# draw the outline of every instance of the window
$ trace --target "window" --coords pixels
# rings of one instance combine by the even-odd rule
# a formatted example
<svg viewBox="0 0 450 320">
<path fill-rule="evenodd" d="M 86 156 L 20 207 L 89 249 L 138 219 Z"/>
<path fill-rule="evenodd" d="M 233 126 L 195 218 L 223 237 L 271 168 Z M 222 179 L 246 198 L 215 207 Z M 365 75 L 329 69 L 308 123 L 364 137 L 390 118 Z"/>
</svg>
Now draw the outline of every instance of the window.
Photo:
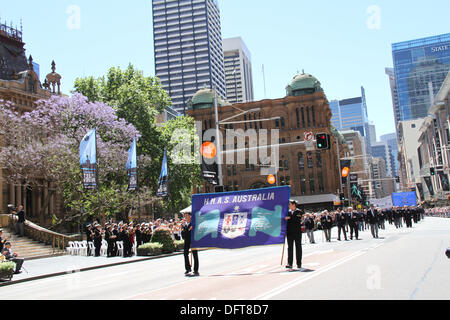
<svg viewBox="0 0 450 320">
<path fill-rule="evenodd" d="M 300 128 L 300 117 L 298 107 L 296 110 L 297 127 L 298 128 Z"/>
<path fill-rule="evenodd" d="M 313 126 L 316 126 L 316 123 L 315 110 L 313 105 L 311 109 L 312 114 L 312 118 Z"/>
<path fill-rule="evenodd" d="M 321 153 L 320 151 L 316 151 L 316 165 L 318 168 L 322 168 L 322 164 Z"/>
<path fill-rule="evenodd" d="M 309 177 L 310 193 L 312 194 L 316 192 L 315 189 L 315 184 L 314 175 L 312 174 L 310 174 Z"/>
<path fill-rule="evenodd" d="M 313 168 L 314 166 L 313 161 L 313 157 L 312 152 L 308 152 L 307 155 L 307 160 L 308 168 Z"/>
<path fill-rule="evenodd" d="M 306 176 L 302 175 L 300 177 L 300 191 L 302 195 L 306 194 L 306 182 L 305 177 Z"/>
<path fill-rule="evenodd" d="M 324 185 L 323 174 L 324 173 L 320 172 L 318 174 L 318 182 L 319 192 L 323 193 L 325 191 L 324 189 Z"/>
<path fill-rule="evenodd" d="M 239 186 L 237 181 L 235 179 L 234 184 L 234 191 L 238 191 L 239 190 Z"/>
<path fill-rule="evenodd" d="M 299 154 L 298 152 L 298 163 L 299 169 L 304 169 L 305 167 L 304 159 L 303 155 L 304 154 L 300 152 Z"/>
<path fill-rule="evenodd" d="M 289 170 L 289 162 L 290 161 L 286 160 L 284 162 L 284 170 Z"/>
<path fill-rule="evenodd" d="M 281 117 L 281 127 L 284 128 L 285 128 L 285 118 L 283 117 Z"/>
</svg>

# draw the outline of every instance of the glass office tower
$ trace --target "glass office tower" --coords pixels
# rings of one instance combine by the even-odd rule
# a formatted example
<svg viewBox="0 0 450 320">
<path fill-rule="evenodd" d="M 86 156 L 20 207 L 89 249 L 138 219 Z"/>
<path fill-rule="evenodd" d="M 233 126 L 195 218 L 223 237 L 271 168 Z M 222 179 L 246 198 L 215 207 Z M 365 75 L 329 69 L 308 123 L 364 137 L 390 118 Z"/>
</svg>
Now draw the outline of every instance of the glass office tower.
<svg viewBox="0 0 450 320">
<path fill-rule="evenodd" d="M 155 65 L 156 76 L 160 79 L 163 87 L 171 97 L 174 109 L 184 114 L 187 107 L 188 102 L 198 90 L 204 88 L 215 88 L 220 97 L 226 98 L 224 63 L 221 32 L 220 13 L 217 0 L 152 0 Z"/>
<path fill-rule="evenodd" d="M 371 140 L 369 126 L 367 107 L 364 87 L 361 87 L 361 96 L 353 98 L 341 100 L 334 100 L 330 101 L 330 107 L 332 114 L 331 124 L 340 131 L 350 130 L 359 131 L 361 135 L 365 138 L 366 146 L 366 151 L 369 155 L 371 152 Z"/>
<path fill-rule="evenodd" d="M 394 114 L 400 114 L 400 121 L 411 120 L 426 117 L 431 106 L 431 100 L 436 95 L 440 88 L 450 69 L 450 33 L 416 40 L 395 43 L 392 46 L 392 51 L 398 102 L 398 110 L 394 110 Z"/>
</svg>

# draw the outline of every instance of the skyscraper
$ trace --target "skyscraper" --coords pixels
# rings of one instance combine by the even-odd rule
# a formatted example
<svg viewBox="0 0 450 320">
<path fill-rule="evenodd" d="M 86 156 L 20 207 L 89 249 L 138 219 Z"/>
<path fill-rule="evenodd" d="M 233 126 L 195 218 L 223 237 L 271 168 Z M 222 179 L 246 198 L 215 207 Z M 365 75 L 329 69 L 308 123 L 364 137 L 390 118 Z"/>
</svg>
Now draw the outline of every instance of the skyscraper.
<svg viewBox="0 0 450 320">
<path fill-rule="evenodd" d="M 225 68 L 227 99 L 230 103 L 250 102 L 254 99 L 251 55 L 244 42 L 240 37 L 223 39 L 224 60 Z"/>
<path fill-rule="evenodd" d="M 365 138 L 366 142 L 367 153 L 371 155 L 371 148 L 370 150 L 371 140 L 369 126 L 367 107 L 365 93 L 365 89 L 361 86 L 361 96 L 353 98 L 341 100 L 334 100 L 330 101 L 330 108 L 332 112 L 332 117 L 331 122 L 334 127 L 340 131 L 347 130 L 352 130 L 359 131 L 361 135 Z"/>
<path fill-rule="evenodd" d="M 219 6 L 217 0 L 152 0 L 155 65 L 156 76 L 160 79 L 163 87 L 171 97 L 174 109 L 182 113 L 187 109 L 187 103 L 199 89 L 206 87 L 215 89 L 222 98 L 226 97 L 225 77 Z"/>
<path fill-rule="evenodd" d="M 394 115 L 396 115 L 396 126 L 399 121 L 412 120 L 426 117 L 431 106 L 431 99 L 439 90 L 446 76 L 450 69 L 450 33 L 446 34 L 392 44 L 392 53 L 393 57 L 395 89 L 397 90 L 398 106 L 394 104 Z"/>
</svg>

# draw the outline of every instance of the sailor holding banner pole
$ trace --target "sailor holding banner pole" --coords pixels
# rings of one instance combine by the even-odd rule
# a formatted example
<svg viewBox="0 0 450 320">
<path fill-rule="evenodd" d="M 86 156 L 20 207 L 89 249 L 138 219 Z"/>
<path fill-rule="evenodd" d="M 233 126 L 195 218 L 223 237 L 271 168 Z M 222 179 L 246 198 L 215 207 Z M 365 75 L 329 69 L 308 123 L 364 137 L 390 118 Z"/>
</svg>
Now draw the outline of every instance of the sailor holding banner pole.
<svg viewBox="0 0 450 320">
<path fill-rule="evenodd" d="M 290 200 L 289 205 L 289 209 L 288 213 L 286 217 L 287 225 L 287 229 L 286 234 L 288 246 L 288 263 L 285 268 L 292 269 L 293 267 L 293 251 L 295 243 L 297 268 L 301 270 L 302 260 L 302 243 L 301 245 L 302 237 L 302 231 L 301 229 L 302 219 L 304 212 L 297 208 L 297 202 L 294 200 Z M 283 254 L 284 252 L 284 246 L 283 248 Z"/>
</svg>

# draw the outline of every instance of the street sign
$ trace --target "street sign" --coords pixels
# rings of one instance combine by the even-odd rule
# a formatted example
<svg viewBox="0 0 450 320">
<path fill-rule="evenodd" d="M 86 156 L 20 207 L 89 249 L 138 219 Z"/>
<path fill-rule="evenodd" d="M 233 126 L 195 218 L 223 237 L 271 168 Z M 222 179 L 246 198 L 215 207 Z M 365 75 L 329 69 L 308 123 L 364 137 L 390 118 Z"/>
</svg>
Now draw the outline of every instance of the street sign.
<svg viewBox="0 0 450 320">
<path fill-rule="evenodd" d="M 308 131 L 309 132 L 305 132 L 304 135 L 305 141 L 312 141 L 314 137 L 313 133 Z"/>
</svg>

